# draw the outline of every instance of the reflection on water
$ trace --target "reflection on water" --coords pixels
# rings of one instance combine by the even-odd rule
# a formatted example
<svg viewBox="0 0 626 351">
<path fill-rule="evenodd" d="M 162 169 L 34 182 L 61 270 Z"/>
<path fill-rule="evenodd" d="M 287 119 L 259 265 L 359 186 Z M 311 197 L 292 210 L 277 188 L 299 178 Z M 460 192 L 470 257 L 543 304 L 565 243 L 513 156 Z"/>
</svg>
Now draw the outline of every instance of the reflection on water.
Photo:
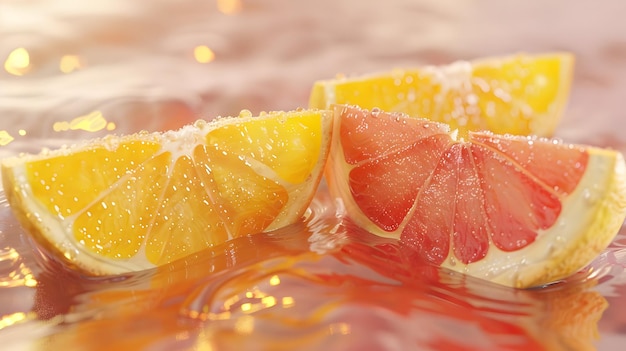
<svg viewBox="0 0 626 351">
<path fill-rule="evenodd" d="M 80 116 L 75 118 L 69 122 L 64 121 L 60 122 L 55 122 L 52 129 L 56 132 L 60 132 L 70 130 L 82 130 L 90 132 L 95 132 L 103 130 L 111 131 L 115 129 L 115 122 L 107 122 L 103 115 L 101 111 L 96 110 L 84 116 Z"/>
<path fill-rule="evenodd" d="M 17 311 L 4 311 L 0 323 L 0 337 L 15 338 L 15 345 L 23 344 L 27 325 L 45 326 L 31 342 L 43 349 L 109 350 L 114 345 L 116 349 L 185 350 L 231 350 L 254 349 L 283 350 L 377 350 L 422 348 L 436 350 L 460 349 L 467 350 L 593 350 L 604 317 L 607 328 L 621 328 L 605 318 L 621 318 L 621 313 L 612 313 L 607 297 L 602 296 L 623 275 L 613 276 L 615 265 L 623 267 L 625 261 L 609 261 L 607 257 L 624 257 L 626 252 L 615 245 L 586 270 L 564 282 L 540 289 L 528 290 L 511 289 L 431 266 L 408 264 L 400 249 L 389 240 L 369 236 L 341 218 L 327 193 L 322 190 L 315 199 L 306 220 L 275 232 L 240 238 L 154 270 L 112 277 L 88 278 L 68 270 L 55 261 L 39 261 L 37 277 L 26 279 L 25 266 L 18 264 L 19 251 L 4 250 L 5 275 L 17 277 L 10 289 L 27 288 L 34 291 L 32 307 Z M 102 343 L 112 335 L 116 336 L 114 342 Z M 1 291 L 0 300 L 12 296 Z M 12 224 L 12 218 L 2 222 Z"/>
<path fill-rule="evenodd" d="M 306 105 L 312 81 L 339 73 L 352 74 L 522 51 L 569 50 L 578 56 L 571 102 L 558 133 L 565 141 L 590 143 L 626 150 L 621 106 L 626 85 L 623 3 L 617 0 L 597 4 L 562 0 L 527 2 L 428 0 L 394 0 L 383 7 L 378 3 L 326 0 L 302 2 L 279 0 L 154 1 L 96 0 L 81 5 L 68 0 L 0 0 L 0 157 L 105 134 L 177 128 L 196 119 L 236 114 L 244 108 L 252 111 L 292 109 Z M 264 349 L 281 350 L 399 350 L 410 349 L 447 350 L 620 349 L 626 340 L 626 232 L 624 228 L 611 247 L 582 272 L 566 281 L 541 289 L 521 291 L 500 287 L 444 270 L 407 263 L 393 243 L 366 235 L 336 216 L 335 203 L 321 190 L 305 221 L 283 230 L 236 240 L 156 270 L 105 278 L 83 278 L 37 250 L 12 216 L 4 199 L 0 194 L 0 341 L 11 350 L 38 344 L 40 349 L 219 350 Z"/>
</svg>

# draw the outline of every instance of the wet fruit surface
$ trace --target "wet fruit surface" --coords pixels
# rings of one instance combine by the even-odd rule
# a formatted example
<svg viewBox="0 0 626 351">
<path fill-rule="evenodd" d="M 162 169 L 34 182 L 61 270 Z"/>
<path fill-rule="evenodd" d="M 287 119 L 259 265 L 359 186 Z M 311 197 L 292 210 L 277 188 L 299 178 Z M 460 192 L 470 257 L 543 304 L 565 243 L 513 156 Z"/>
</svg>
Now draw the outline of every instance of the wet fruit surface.
<svg viewBox="0 0 626 351">
<path fill-rule="evenodd" d="M 626 190 L 623 185 L 626 169 L 623 158 L 619 152 L 580 145 L 567 144 L 555 139 L 499 135 L 488 132 L 470 132 L 466 139 L 460 138 L 447 125 L 378 109 L 368 110 L 355 106 L 335 105 L 335 131 L 339 137 L 334 140 L 326 170 L 326 178 L 332 194 L 344 201 L 348 215 L 360 226 L 377 235 L 397 239 L 414 250 L 425 262 L 514 287 L 527 287 L 547 284 L 574 273 L 586 265 L 608 245 L 619 229 L 626 215 Z"/>
<path fill-rule="evenodd" d="M 248 116 L 251 112 L 243 111 L 244 116 L 219 119 L 208 123 L 201 120 L 177 130 L 163 133 L 137 133 L 124 136 L 113 135 L 37 154 L 22 155 L 2 161 L 2 175 L 5 194 L 16 216 L 39 243 L 70 265 L 92 274 L 113 274 L 147 269 L 174 261 L 190 254 L 235 238 L 278 228 L 296 222 L 305 211 L 321 180 L 331 138 L 332 116 L 328 111 L 299 111 L 265 113 L 257 117 Z"/>
</svg>

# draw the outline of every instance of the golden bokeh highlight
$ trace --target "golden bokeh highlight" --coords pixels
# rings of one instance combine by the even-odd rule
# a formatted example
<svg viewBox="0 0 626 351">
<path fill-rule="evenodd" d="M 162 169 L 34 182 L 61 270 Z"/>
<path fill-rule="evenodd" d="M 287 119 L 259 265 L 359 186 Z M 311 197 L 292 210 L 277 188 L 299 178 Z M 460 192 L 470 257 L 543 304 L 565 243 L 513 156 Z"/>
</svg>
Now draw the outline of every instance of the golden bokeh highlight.
<svg viewBox="0 0 626 351">
<path fill-rule="evenodd" d="M 36 317 L 34 312 L 23 313 L 25 312 L 19 312 L 11 314 L 0 317 L 0 330 L 5 328 Z"/>
<path fill-rule="evenodd" d="M 84 66 L 79 56 L 75 55 L 64 55 L 61 59 L 59 64 L 59 68 L 61 72 L 67 74 L 80 69 Z"/>
<path fill-rule="evenodd" d="M 240 334 L 251 334 L 254 330 L 255 321 L 254 317 L 250 316 L 242 316 L 238 318 L 237 319 L 234 326 L 235 331 Z"/>
<path fill-rule="evenodd" d="M 243 8 L 241 0 L 217 0 L 217 7 L 220 12 L 228 15 L 235 14 L 241 12 Z"/>
<path fill-rule="evenodd" d="M 36 287 L 38 283 L 31 269 L 23 262 L 21 262 L 21 256 L 15 248 L 10 247 L 6 247 L 0 250 L 0 262 L 11 264 L 13 267 L 9 273 L 1 277 L 0 278 L 0 288 L 23 287 Z"/>
<path fill-rule="evenodd" d="M 351 328 L 350 324 L 346 323 L 334 323 L 329 326 L 329 333 L 332 335 L 349 335 L 351 332 Z"/>
<path fill-rule="evenodd" d="M 215 351 L 216 349 L 213 344 L 213 340 L 214 336 L 213 335 L 208 329 L 209 328 L 204 328 L 199 334 L 196 342 L 192 349 L 195 351 Z"/>
<path fill-rule="evenodd" d="M 31 66 L 30 59 L 30 54 L 25 48 L 21 47 L 14 50 L 10 53 L 5 61 L 4 65 L 4 69 L 10 74 L 17 76 L 21 76 L 29 72 Z"/>
<path fill-rule="evenodd" d="M 7 145 L 12 142 L 15 138 L 5 130 L 0 130 L 0 146 L 3 146 Z"/>
<path fill-rule="evenodd" d="M 266 296 L 261 299 L 261 305 L 265 308 L 270 308 L 276 305 L 277 303 L 276 298 L 273 296 Z"/>
<path fill-rule="evenodd" d="M 280 278 L 276 275 L 274 275 L 270 278 L 269 283 L 272 286 L 276 286 L 280 284 Z"/>
<path fill-rule="evenodd" d="M 281 302 L 283 308 L 290 308 L 294 306 L 295 304 L 295 299 L 291 296 L 286 296 L 284 297 L 283 297 Z"/>
<path fill-rule="evenodd" d="M 194 49 L 194 57 L 196 61 L 203 64 L 212 62 L 215 58 L 215 54 L 209 47 L 204 45 L 199 45 L 201 46 L 196 46 Z"/>
<path fill-rule="evenodd" d="M 247 313 L 253 312 L 252 307 L 253 309 L 253 304 L 251 303 L 243 303 L 240 308 L 242 312 Z"/>
<path fill-rule="evenodd" d="M 115 123 L 111 122 L 107 122 L 101 111 L 96 110 L 86 115 L 77 117 L 70 121 L 65 121 L 55 122 L 53 126 L 53 130 L 57 132 L 72 130 L 82 130 L 91 132 L 95 132 L 100 131 L 104 129 L 110 131 L 115 129 Z"/>
</svg>

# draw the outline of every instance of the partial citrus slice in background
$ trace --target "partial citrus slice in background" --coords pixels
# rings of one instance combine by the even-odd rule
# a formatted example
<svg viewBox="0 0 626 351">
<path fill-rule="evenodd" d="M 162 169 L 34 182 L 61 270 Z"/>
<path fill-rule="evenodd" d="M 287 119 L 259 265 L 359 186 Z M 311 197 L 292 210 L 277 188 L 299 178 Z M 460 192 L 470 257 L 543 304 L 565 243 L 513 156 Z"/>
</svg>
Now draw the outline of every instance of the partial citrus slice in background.
<svg viewBox="0 0 626 351">
<path fill-rule="evenodd" d="M 466 140 L 458 138 L 447 125 L 405 115 L 345 106 L 335 106 L 334 138 L 326 171 L 326 179 L 332 194 L 343 199 L 347 214 L 356 224 L 379 236 L 400 239 L 401 244 L 413 249 L 424 261 L 509 286 L 528 287 L 546 284 L 570 275 L 581 269 L 602 251 L 616 235 L 626 216 L 626 167 L 621 154 L 615 151 L 580 145 L 570 145 L 554 140 L 531 137 L 497 135 L 487 132 L 471 132 Z"/>
<path fill-rule="evenodd" d="M 573 73 L 574 57 L 570 53 L 533 54 L 483 58 L 472 61 L 459 61 L 446 65 L 417 67 L 413 69 L 398 69 L 381 73 L 319 81 L 315 83 L 310 96 L 310 107 L 323 109 L 335 104 L 357 105 L 367 109 L 378 108 L 391 112 L 402 112 L 414 117 L 420 117 L 449 124 L 452 129 L 458 129 L 463 136 L 469 131 L 486 130 L 501 134 L 552 136 L 567 103 Z"/>
<path fill-rule="evenodd" d="M 274 112 L 257 117 L 219 118 L 211 122 L 200 121 L 176 131 L 161 133 L 141 133 L 120 137 L 112 136 L 61 149 L 4 160 L 2 167 L 3 186 L 12 208 L 17 216 L 39 242 L 75 267 L 94 274 L 112 274 L 145 269 L 165 264 L 233 238 L 286 226 L 300 219 L 313 197 L 321 179 L 331 140 L 332 116 L 328 111 Z"/>
</svg>

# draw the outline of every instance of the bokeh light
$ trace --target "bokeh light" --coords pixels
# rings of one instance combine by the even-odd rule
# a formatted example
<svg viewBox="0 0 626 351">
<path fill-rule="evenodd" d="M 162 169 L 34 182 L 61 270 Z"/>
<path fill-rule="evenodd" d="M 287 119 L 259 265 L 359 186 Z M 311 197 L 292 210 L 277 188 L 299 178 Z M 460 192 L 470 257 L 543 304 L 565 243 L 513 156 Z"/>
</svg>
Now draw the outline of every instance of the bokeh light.
<svg viewBox="0 0 626 351">
<path fill-rule="evenodd" d="M 10 143 L 14 140 L 14 137 L 5 130 L 0 130 L 0 146 L 4 146 Z"/>
<path fill-rule="evenodd" d="M 115 129 L 115 122 L 107 122 L 101 111 L 96 110 L 86 115 L 77 117 L 70 121 L 65 121 L 55 122 L 53 126 L 53 130 L 57 132 L 72 130 L 81 130 L 91 132 L 96 132 L 105 129 L 110 131 Z"/>
<path fill-rule="evenodd" d="M 79 56 L 75 55 L 63 55 L 60 61 L 59 67 L 60 71 L 66 74 L 80 69 L 84 66 Z"/>
<path fill-rule="evenodd" d="M 25 74 L 29 71 L 31 65 L 30 60 L 30 54 L 25 48 L 21 47 L 12 51 L 8 56 L 5 62 L 4 67 L 6 71 L 10 74 L 17 76 L 21 76 Z"/>
<path fill-rule="evenodd" d="M 201 45 L 194 48 L 194 56 L 197 62 L 202 63 L 208 63 L 214 60 L 215 58 L 215 54 L 209 47 L 204 45 Z"/>
<path fill-rule="evenodd" d="M 217 7 L 219 11 L 225 14 L 235 14 L 239 12 L 241 12 L 243 6 L 241 0 L 217 0 Z"/>
</svg>

